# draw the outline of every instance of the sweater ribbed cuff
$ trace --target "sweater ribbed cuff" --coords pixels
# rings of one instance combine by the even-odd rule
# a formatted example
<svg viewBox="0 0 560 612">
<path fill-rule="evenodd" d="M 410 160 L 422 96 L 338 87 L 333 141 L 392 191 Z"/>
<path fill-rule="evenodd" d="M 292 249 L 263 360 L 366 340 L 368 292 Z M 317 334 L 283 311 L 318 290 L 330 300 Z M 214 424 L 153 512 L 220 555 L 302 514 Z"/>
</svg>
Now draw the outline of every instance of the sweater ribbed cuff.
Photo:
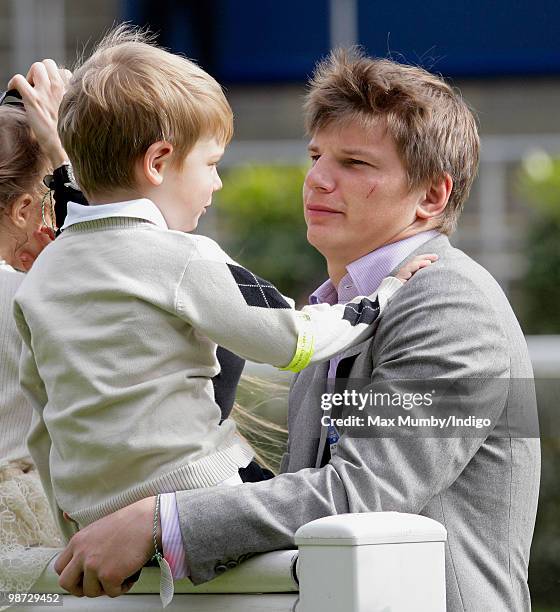
<svg viewBox="0 0 560 612">
<path fill-rule="evenodd" d="M 122 493 L 94 506 L 69 513 L 71 517 L 81 528 L 107 515 L 142 499 L 162 493 L 168 493 L 199 488 L 213 487 L 237 473 L 239 467 L 245 467 L 254 457 L 252 449 L 237 439 L 232 445 L 146 482 L 129 489 Z"/>
</svg>

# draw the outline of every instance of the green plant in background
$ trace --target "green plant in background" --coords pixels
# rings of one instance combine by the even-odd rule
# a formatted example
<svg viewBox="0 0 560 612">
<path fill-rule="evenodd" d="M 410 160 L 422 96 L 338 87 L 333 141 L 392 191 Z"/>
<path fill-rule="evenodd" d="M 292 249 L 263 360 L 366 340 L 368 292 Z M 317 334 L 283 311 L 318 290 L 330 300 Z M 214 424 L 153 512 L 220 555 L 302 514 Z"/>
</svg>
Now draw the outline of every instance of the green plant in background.
<svg viewBox="0 0 560 612">
<path fill-rule="evenodd" d="M 224 173 L 224 188 L 216 195 L 217 227 L 221 242 L 229 254 L 241 264 L 278 286 L 280 290 L 300 303 L 306 302 L 308 293 L 326 278 L 325 264 L 321 255 L 307 243 L 302 204 L 302 188 L 306 170 L 303 166 L 260 166 L 235 167 Z"/>
<path fill-rule="evenodd" d="M 534 205 L 536 213 L 529 228 L 527 246 L 528 270 L 521 287 L 524 293 L 524 328 L 527 333 L 540 334 L 547 333 L 551 334 L 560 333 L 560 159 L 552 159 L 545 153 L 535 152 L 526 159 L 520 178 L 520 190 L 523 197 Z"/>
</svg>

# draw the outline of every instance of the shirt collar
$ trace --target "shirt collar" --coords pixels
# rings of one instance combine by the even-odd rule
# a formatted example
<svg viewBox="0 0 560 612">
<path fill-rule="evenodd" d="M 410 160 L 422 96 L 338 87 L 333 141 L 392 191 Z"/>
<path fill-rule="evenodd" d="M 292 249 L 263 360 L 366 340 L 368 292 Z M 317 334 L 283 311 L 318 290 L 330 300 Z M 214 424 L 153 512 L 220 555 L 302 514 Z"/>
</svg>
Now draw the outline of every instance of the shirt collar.
<svg viewBox="0 0 560 612">
<path fill-rule="evenodd" d="M 399 264 L 424 243 L 439 235 L 438 230 L 428 230 L 397 242 L 385 245 L 348 264 L 347 273 L 341 280 L 337 289 L 329 279 L 311 294 L 309 303 L 327 303 L 332 304 L 345 303 L 359 295 L 370 295 L 376 291 L 384 278 Z"/>
<path fill-rule="evenodd" d="M 114 217 L 123 217 L 134 218 L 148 221 L 163 229 L 168 229 L 167 223 L 158 207 L 150 200 L 145 198 L 121 202 L 88 206 L 70 202 L 68 203 L 67 214 L 62 230 L 78 223 Z"/>
</svg>

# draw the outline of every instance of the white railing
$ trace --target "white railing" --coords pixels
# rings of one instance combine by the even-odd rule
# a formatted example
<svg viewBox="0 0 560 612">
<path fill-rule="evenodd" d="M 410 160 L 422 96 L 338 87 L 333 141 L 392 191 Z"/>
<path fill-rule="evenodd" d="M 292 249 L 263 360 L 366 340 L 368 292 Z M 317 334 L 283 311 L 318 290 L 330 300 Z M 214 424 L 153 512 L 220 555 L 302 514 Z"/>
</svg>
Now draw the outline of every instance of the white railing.
<svg viewBox="0 0 560 612">
<path fill-rule="evenodd" d="M 187 580 L 176 581 L 176 595 L 167 610 L 253 612 L 371 612 L 387 610 L 394 612 L 445 612 L 445 562 L 444 547 L 447 535 L 442 525 L 426 517 L 392 512 L 379 512 L 330 516 L 307 523 L 296 532 L 295 540 L 298 550 L 280 551 L 262 554 L 254 557 L 205 584 L 195 587 Z M 63 595 L 64 612 L 86 611 L 125 611 L 144 612 L 161 609 L 159 597 L 159 568 L 144 568 L 140 578 L 131 592 L 116 599 L 104 597 L 89 599 Z M 33 593 L 62 593 L 52 563 L 32 589 Z M 17 607 L 22 611 L 35 608 Z"/>
</svg>

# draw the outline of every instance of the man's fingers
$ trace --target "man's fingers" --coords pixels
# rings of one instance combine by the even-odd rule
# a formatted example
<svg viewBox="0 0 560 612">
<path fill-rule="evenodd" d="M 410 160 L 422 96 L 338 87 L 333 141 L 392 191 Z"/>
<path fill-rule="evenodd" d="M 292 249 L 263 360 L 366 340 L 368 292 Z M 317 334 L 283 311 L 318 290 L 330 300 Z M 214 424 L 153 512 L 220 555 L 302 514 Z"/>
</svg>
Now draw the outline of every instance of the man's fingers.
<svg viewBox="0 0 560 612">
<path fill-rule="evenodd" d="M 121 586 L 121 593 L 124 594 L 126 593 L 134 586 L 135 582 L 133 581 L 125 581 Z"/>
<path fill-rule="evenodd" d="M 113 576 L 111 575 L 103 575 L 99 577 L 104 594 L 110 597 L 116 597 L 124 593 L 123 587 L 127 582 L 122 583 Z M 127 591 L 133 585 L 131 584 Z"/>
<path fill-rule="evenodd" d="M 83 587 L 83 592 L 84 596 L 89 597 L 96 597 L 100 596 L 104 594 L 103 589 L 101 585 L 97 576 L 97 572 L 94 570 L 86 567 L 83 577 L 82 583 Z"/>
<path fill-rule="evenodd" d="M 55 570 L 60 577 L 61 573 L 71 560 L 73 556 L 72 548 L 69 544 L 58 556 L 55 562 L 54 567 Z"/>
<path fill-rule="evenodd" d="M 82 564 L 75 559 L 72 559 L 61 572 L 58 583 L 64 589 L 73 595 L 80 597 L 84 595 L 82 580 L 83 576 L 81 568 Z"/>
</svg>

